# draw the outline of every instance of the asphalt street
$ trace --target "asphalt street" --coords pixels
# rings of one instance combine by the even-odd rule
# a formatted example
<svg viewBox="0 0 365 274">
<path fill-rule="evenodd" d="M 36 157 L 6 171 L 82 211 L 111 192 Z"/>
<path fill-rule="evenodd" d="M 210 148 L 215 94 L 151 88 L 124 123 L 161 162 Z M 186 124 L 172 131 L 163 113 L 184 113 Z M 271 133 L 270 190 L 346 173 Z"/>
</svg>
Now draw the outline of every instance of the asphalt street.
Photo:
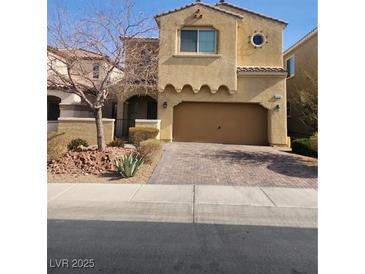
<svg viewBox="0 0 365 274">
<path fill-rule="evenodd" d="M 284 274 L 317 273 L 317 229 L 273 226 L 260 226 L 184 223 L 173 223 L 79 220 L 54 220 L 48 220 L 48 273 L 218 273 L 277 273 Z M 84 266 L 94 266 L 89 268 Z"/>
</svg>

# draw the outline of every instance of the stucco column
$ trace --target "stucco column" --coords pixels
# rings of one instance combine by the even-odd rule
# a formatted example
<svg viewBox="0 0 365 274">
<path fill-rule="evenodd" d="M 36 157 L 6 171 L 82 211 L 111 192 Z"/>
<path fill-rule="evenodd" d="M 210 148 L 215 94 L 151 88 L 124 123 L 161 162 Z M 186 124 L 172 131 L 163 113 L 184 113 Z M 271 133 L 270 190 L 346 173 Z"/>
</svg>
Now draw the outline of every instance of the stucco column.
<svg viewBox="0 0 365 274">
<path fill-rule="evenodd" d="M 170 99 L 168 96 L 159 96 L 158 99 L 158 117 L 161 121 L 160 130 L 160 138 L 161 140 L 172 141 L 172 134 L 173 114 L 173 110 L 174 104 Z M 165 109 L 163 106 L 166 101 L 167 106 Z"/>
<path fill-rule="evenodd" d="M 279 111 L 275 106 L 273 108 L 268 110 L 268 137 L 270 145 L 277 146 L 286 146 L 287 144 L 287 136 L 286 109 L 286 105 L 282 103 L 278 105 L 280 106 L 280 107 Z"/>
</svg>

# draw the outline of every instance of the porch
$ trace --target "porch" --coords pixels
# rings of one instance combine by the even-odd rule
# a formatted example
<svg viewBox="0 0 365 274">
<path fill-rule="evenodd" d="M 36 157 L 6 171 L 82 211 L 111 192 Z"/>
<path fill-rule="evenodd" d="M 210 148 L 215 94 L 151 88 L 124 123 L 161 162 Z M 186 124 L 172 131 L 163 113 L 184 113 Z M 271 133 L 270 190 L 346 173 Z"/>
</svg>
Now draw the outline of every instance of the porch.
<svg viewBox="0 0 365 274">
<path fill-rule="evenodd" d="M 136 119 L 139 126 L 144 126 L 151 127 L 159 126 L 157 118 L 157 99 L 148 95 L 134 95 L 123 101 L 124 100 L 119 100 L 117 108 L 117 117 L 115 121 L 115 138 L 128 138 L 128 132 L 130 127 L 136 126 Z"/>
</svg>

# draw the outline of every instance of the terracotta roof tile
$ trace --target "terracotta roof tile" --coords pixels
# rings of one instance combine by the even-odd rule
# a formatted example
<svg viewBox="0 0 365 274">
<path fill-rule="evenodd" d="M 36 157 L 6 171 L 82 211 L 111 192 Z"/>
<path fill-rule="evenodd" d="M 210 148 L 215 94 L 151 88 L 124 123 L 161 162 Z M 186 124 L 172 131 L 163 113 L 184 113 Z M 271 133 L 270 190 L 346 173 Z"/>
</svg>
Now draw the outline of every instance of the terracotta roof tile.
<svg viewBox="0 0 365 274">
<path fill-rule="evenodd" d="M 123 39 L 127 40 L 131 40 L 140 41 L 144 42 L 142 41 L 153 42 L 158 42 L 159 40 L 159 38 L 157 37 L 128 37 L 122 38 L 121 36 L 122 41 Z"/>
<path fill-rule="evenodd" d="M 205 3 L 199 2 L 195 2 L 190 4 L 189 4 L 176 9 L 161 13 L 155 16 L 155 18 L 157 18 L 163 16 L 179 11 L 193 6 L 200 5 L 214 10 L 220 12 L 233 16 L 240 18 L 243 18 L 243 16 L 226 10 L 221 9 L 218 7 L 210 5 Z"/>
<path fill-rule="evenodd" d="M 74 49 L 56 48 L 51 46 L 47 46 L 47 50 L 53 53 L 65 58 L 72 57 L 91 60 L 95 59 L 96 60 L 101 60 L 106 59 L 108 58 L 104 56 L 104 57 L 100 54 L 87 50 L 78 48 Z"/>
<path fill-rule="evenodd" d="M 237 72 L 257 72 L 261 73 L 261 72 L 265 73 L 269 72 L 280 73 L 286 73 L 286 71 L 284 68 L 278 67 L 237 67 Z"/>
</svg>

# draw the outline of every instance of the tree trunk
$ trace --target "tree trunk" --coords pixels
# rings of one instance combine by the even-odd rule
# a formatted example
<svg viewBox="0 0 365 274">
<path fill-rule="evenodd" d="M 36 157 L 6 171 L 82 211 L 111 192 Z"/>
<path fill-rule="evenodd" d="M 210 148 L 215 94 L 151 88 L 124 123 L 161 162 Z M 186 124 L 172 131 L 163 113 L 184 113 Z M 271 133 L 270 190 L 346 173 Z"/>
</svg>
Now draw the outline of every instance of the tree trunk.
<svg viewBox="0 0 365 274">
<path fill-rule="evenodd" d="M 102 119 L 102 109 L 100 108 L 96 110 L 95 109 L 94 115 L 95 113 L 95 117 L 97 136 L 97 143 L 98 149 L 99 151 L 103 151 L 105 148 L 106 147 L 104 133 L 104 129 Z"/>
</svg>

